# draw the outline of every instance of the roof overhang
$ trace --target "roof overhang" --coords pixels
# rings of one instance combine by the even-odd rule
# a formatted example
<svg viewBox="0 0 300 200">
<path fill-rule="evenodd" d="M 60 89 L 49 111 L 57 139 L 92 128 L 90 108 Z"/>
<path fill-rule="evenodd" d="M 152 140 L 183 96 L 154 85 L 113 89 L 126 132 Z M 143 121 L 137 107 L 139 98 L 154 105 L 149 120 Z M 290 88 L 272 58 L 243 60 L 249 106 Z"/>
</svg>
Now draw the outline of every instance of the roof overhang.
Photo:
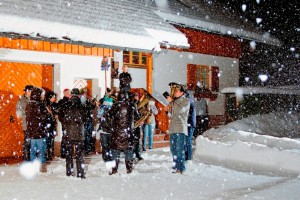
<svg viewBox="0 0 300 200">
<path fill-rule="evenodd" d="M 172 24 L 181 25 L 183 25 L 190 28 L 201 30 L 208 32 L 236 37 L 242 38 L 248 40 L 252 40 L 263 43 L 276 46 L 281 46 L 281 42 L 276 38 L 272 37 L 268 34 L 262 34 L 253 32 L 238 28 L 222 25 L 218 23 L 205 21 L 200 19 L 195 19 L 183 16 L 177 15 L 172 14 L 159 11 L 154 11 L 154 12 L 166 21 L 167 21 Z"/>
<path fill-rule="evenodd" d="M 148 52 L 159 51 L 161 44 L 167 44 L 171 47 L 185 48 L 189 48 L 188 41 L 184 34 L 183 34 L 176 29 L 174 32 L 152 29 L 144 29 L 148 33 L 144 35 L 122 33 L 124 32 L 111 31 L 100 29 L 90 28 L 88 27 L 61 23 L 21 17 L 8 15 L 4 15 L 0 14 L 0 32 L 5 33 L 14 33 L 22 35 L 28 35 L 29 37 L 36 38 L 41 36 L 44 38 L 56 38 L 56 41 L 66 42 L 65 37 L 74 42 L 90 44 L 94 46 L 99 46 L 109 47 L 113 49 L 121 49 L 141 51 Z"/>
<path fill-rule="evenodd" d="M 300 95 L 300 87 L 298 86 L 284 86 L 280 87 L 229 87 L 222 89 L 221 93 L 228 94 L 235 94 L 239 96 L 244 95 L 251 94 L 249 95 L 256 94 L 273 94 L 292 95 Z"/>
</svg>

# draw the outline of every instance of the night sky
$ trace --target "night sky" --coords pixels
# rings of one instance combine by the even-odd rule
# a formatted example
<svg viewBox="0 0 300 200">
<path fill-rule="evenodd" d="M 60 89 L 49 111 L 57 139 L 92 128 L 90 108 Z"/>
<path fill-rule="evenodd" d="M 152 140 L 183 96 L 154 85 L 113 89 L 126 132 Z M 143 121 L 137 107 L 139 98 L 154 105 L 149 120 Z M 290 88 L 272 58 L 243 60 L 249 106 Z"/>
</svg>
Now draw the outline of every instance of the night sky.
<svg viewBox="0 0 300 200">
<path fill-rule="evenodd" d="M 299 34 L 300 32 L 300 5 L 299 1 L 295 0 L 217 0 L 217 1 L 238 12 L 242 16 L 246 17 L 250 21 L 251 21 L 261 27 L 264 31 L 268 31 L 274 36 L 281 40 L 284 46 L 288 48 L 296 48 L 299 52 L 300 44 L 299 46 L 300 40 Z M 258 17 L 259 18 L 263 19 L 258 25 L 256 21 Z M 246 4 L 246 9 L 244 8 Z"/>
</svg>

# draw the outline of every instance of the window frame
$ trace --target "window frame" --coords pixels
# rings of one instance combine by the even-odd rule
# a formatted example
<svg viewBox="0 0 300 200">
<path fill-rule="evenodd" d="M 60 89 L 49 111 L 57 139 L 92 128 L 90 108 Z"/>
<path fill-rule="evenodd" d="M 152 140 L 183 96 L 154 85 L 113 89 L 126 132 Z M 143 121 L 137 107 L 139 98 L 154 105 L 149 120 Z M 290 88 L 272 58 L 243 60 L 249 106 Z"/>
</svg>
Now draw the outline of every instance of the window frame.
<svg viewBox="0 0 300 200">
<path fill-rule="evenodd" d="M 143 52 L 129 51 L 123 51 L 123 64 L 129 67 L 136 68 L 142 68 L 146 69 L 148 61 L 147 54 Z M 137 55 L 137 59 L 138 63 L 134 63 L 134 59 Z M 126 60 L 125 56 L 128 56 L 128 63 Z M 144 61 L 143 62 L 143 57 L 146 60 Z"/>
</svg>

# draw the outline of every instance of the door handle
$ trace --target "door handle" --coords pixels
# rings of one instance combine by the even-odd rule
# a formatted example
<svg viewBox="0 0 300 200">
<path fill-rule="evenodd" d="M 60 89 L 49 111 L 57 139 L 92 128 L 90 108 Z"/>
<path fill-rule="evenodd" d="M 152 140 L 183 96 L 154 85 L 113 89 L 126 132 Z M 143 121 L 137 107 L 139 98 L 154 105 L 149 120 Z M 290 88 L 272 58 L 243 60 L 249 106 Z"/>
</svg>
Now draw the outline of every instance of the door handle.
<svg viewBox="0 0 300 200">
<path fill-rule="evenodd" d="M 15 119 L 12 115 L 9 117 L 9 119 L 10 123 L 14 123 Z"/>
</svg>

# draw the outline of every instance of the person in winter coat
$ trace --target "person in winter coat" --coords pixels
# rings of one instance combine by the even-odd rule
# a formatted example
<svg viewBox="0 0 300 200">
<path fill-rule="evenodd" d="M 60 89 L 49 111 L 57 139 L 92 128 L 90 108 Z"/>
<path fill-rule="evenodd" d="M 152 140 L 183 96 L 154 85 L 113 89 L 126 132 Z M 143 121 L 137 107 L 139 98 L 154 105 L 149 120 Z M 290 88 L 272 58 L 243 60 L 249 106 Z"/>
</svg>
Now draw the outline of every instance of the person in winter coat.
<svg viewBox="0 0 300 200">
<path fill-rule="evenodd" d="M 81 92 L 81 96 L 80 97 L 82 105 L 83 105 L 85 114 L 84 119 L 84 133 L 85 137 L 84 144 L 85 154 L 88 155 L 93 153 L 94 151 L 95 153 L 95 135 L 93 135 L 94 130 L 95 132 L 93 125 L 93 112 L 92 112 L 95 108 L 96 107 L 95 103 L 91 98 L 88 93 L 88 89 L 87 88 L 83 88 Z"/>
<path fill-rule="evenodd" d="M 168 95 L 167 100 L 169 103 L 164 110 L 168 111 L 168 115 L 170 119 L 169 131 L 170 137 L 170 150 L 172 154 L 174 167 L 172 168 L 177 171 L 173 172 L 182 174 L 185 169 L 185 153 L 184 149 L 185 145 L 185 137 L 188 136 L 187 123 L 190 105 L 190 101 L 186 98 L 184 94 L 186 90 L 184 85 L 179 84 L 174 85 L 175 89 L 174 96 L 173 98 Z"/>
<path fill-rule="evenodd" d="M 58 101 L 58 118 L 61 123 L 62 127 L 62 136 L 60 152 L 60 156 L 61 158 L 65 158 L 66 154 L 65 139 L 66 129 L 66 125 L 64 113 L 65 113 L 68 105 L 68 102 L 71 97 L 70 91 L 67 87 L 65 90 L 64 88 L 63 95 L 64 95 L 63 98 Z"/>
<path fill-rule="evenodd" d="M 146 108 L 150 114 L 146 120 L 145 121 L 143 127 L 143 151 L 146 151 L 147 137 L 148 139 L 148 148 L 151 149 L 153 148 L 153 134 L 155 127 L 156 123 L 155 120 L 155 116 L 153 116 L 158 114 L 158 110 L 155 105 L 155 101 L 154 100 L 150 100 L 147 105 L 147 108 Z"/>
<path fill-rule="evenodd" d="M 78 88 L 73 88 L 71 92 L 72 97 L 70 99 L 67 103 L 64 115 L 65 119 L 66 130 L 65 134 L 66 146 L 66 175 L 69 176 L 73 175 L 74 171 L 73 164 L 73 155 L 75 154 L 77 173 L 77 177 L 83 179 L 85 178 L 84 169 L 84 157 L 83 159 L 84 151 L 84 113 L 84 108 L 79 97 L 80 93 Z"/>
<path fill-rule="evenodd" d="M 30 99 L 31 92 L 33 88 L 33 86 L 31 85 L 26 85 L 24 90 L 22 91 L 26 92 L 22 96 L 18 101 L 16 107 L 16 116 L 22 120 L 22 127 L 24 135 L 23 152 L 23 159 L 26 161 L 30 161 L 30 140 L 28 137 L 26 122 L 26 118 L 25 111 L 26 106 Z"/>
<path fill-rule="evenodd" d="M 106 114 L 111 108 L 113 104 L 113 99 L 106 95 L 104 96 L 103 102 L 100 106 L 98 110 L 98 114 L 97 117 L 99 120 L 99 125 L 98 132 L 100 132 L 100 136 L 102 152 L 102 157 L 105 163 L 106 162 L 111 161 L 112 157 L 110 148 L 111 140 L 111 122 L 108 116 L 106 116 Z"/>
<path fill-rule="evenodd" d="M 141 157 L 140 142 L 141 135 L 142 127 L 141 129 L 142 124 L 139 124 L 134 130 L 133 128 L 134 140 L 133 153 L 134 153 L 136 158 L 138 161 L 143 160 L 142 155 Z M 137 106 L 140 104 L 139 95 L 138 93 L 134 93 L 133 96 L 133 103 L 135 107 L 137 112 L 138 112 Z M 139 119 L 140 117 L 140 113 L 137 113 L 135 117 L 135 119 Z"/>
<path fill-rule="evenodd" d="M 117 173 L 120 156 L 121 151 L 124 151 L 127 173 L 131 173 L 133 168 L 133 131 L 132 131 L 134 120 L 134 113 L 137 111 L 132 103 L 128 98 L 128 93 L 125 91 L 119 91 L 117 102 L 115 102 L 109 111 L 107 115 L 110 118 L 112 126 L 111 133 L 111 144 L 110 146 L 112 154 L 112 158 L 115 162 L 115 166 L 110 174 L 114 174 Z"/>
<path fill-rule="evenodd" d="M 186 161 L 188 160 L 192 160 L 192 143 L 194 132 L 196 125 L 196 110 L 193 96 L 192 96 L 188 90 L 186 92 L 186 98 L 188 98 L 190 102 L 190 106 L 188 118 L 187 124 L 188 122 L 188 136 L 185 137 L 186 143 L 185 149 L 185 153 Z"/>
<path fill-rule="evenodd" d="M 120 83 L 119 88 L 120 86 L 120 91 L 123 90 L 127 92 L 129 92 L 131 88 L 130 84 L 132 81 L 132 79 L 130 73 L 128 73 L 128 67 L 124 65 L 122 68 L 123 72 L 121 74 L 120 72 L 119 79 Z"/>
<path fill-rule="evenodd" d="M 203 134 L 208 128 L 208 120 L 209 122 L 208 115 L 208 108 L 206 99 L 202 98 L 199 95 L 196 99 L 195 103 L 196 111 L 196 127 L 194 135 L 195 139 L 198 136 Z"/>
<path fill-rule="evenodd" d="M 53 159 L 54 155 L 54 139 L 57 133 L 57 126 L 58 110 L 58 106 L 56 102 L 56 99 L 57 95 L 52 91 L 50 91 L 46 93 L 46 98 L 45 104 L 46 102 L 46 108 L 48 112 L 47 115 L 47 139 L 46 144 L 47 142 L 46 157 L 47 161 L 49 161 Z"/>
<path fill-rule="evenodd" d="M 47 110 L 45 105 L 43 101 L 44 101 L 45 92 L 42 88 L 34 87 L 31 93 L 30 100 L 27 105 L 25 109 L 26 121 L 28 136 L 31 139 L 30 158 L 31 162 L 37 158 L 41 160 L 42 166 L 40 170 L 41 172 L 45 172 L 47 171 L 46 166 L 46 158 L 45 153 L 46 155 L 46 151 L 47 123 L 46 125 Z"/>
</svg>

